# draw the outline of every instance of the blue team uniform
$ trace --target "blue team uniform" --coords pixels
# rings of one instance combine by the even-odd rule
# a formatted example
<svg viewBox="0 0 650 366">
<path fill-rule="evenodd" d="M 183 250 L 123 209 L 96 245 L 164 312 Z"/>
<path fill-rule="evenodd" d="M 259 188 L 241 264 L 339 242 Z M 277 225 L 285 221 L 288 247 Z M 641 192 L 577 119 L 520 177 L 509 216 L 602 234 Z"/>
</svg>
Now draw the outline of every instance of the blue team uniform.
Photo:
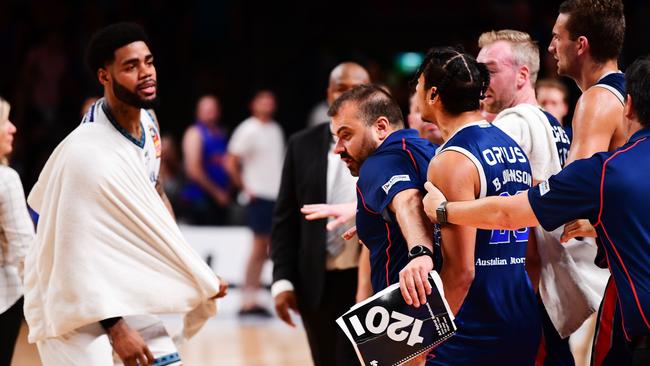
<svg viewBox="0 0 650 366">
<path fill-rule="evenodd" d="M 569 337 L 562 339 L 552 322 L 539 295 L 538 296 L 543 334 L 542 347 L 539 351 L 537 358 L 537 366 L 574 366 L 575 362 L 569 343 Z M 570 148 L 570 142 L 571 138 L 565 129 L 554 116 L 547 112 L 542 110 L 548 121 L 553 131 L 553 135 L 560 162 L 561 167 L 565 166 Z"/>
<path fill-rule="evenodd" d="M 358 237 L 370 250 L 371 280 L 374 292 L 378 292 L 391 284 L 399 282 L 399 272 L 408 262 L 408 247 L 393 213 L 389 211 L 388 206 L 396 194 L 407 189 L 417 189 L 426 193 L 423 187 L 427 179 L 427 167 L 435 152 L 436 146 L 418 136 L 417 130 L 404 129 L 393 132 L 361 166 L 357 186 L 357 210 L 356 221 Z M 439 249 L 433 251 L 439 254 Z"/>
<path fill-rule="evenodd" d="M 504 230 L 477 230 L 475 250 L 475 278 L 456 317 L 457 334 L 432 351 L 427 365 L 474 365 L 524 366 L 533 365 L 541 334 L 537 300 L 525 269 L 525 259 L 529 228 L 512 231 Z M 527 158 L 515 141 L 499 129 L 483 121 L 464 126 L 441 147 L 441 151 L 456 151 L 465 155 L 476 165 L 480 177 L 481 189 L 479 197 L 494 196 L 510 196 L 529 189 L 532 183 L 530 165 Z"/>
<path fill-rule="evenodd" d="M 647 213 L 650 202 L 646 172 L 643 167 L 650 166 L 650 129 L 644 128 L 633 135 L 627 144 L 613 152 L 599 153 L 590 158 L 577 161 L 555 176 L 531 190 L 528 195 L 531 206 L 541 225 L 548 231 L 574 219 L 587 218 L 594 224 L 611 273 L 617 294 L 616 311 L 622 324 L 621 330 L 626 341 L 633 341 L 639 337 L 650 336 L 650 265 L 650 224 Z M 599 364 L 623 365 L 629 360 L 606 356 L 594 360 Z M 625 352 L 616 351 L 619 357 L 626 357 Z M 604 305 L 612 297 L 605 294 Z"/>
<path fill-rule="evenodd" d="M 542 110 L 542 111 L 548 120 L 548 122 L 551 127 L 553 131 L 553 135 L 560 162 L 561 167 L 565 166 L 570 146 L 571 139 L 566 131 L 555 117 L 546 111 Z"/>
</svg>

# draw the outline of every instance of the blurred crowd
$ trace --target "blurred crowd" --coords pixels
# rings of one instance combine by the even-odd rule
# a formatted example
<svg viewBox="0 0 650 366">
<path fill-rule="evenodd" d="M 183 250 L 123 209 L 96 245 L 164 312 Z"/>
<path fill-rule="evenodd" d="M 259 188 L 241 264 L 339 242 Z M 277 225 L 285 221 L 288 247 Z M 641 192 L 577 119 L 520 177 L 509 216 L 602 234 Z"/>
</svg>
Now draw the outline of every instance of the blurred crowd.
<svg viewBox="0 0 650 366">
<path fill-rule="evenodd" d="M 161 76 L 160 89 L 161 104 L 157 109 L 169 154 L 165 157 L 167 173 L 175 177 L 183 171 L 181 160 L 185 151 L 180 147 L 185 129 L 196 121 L 195 104 L 204 95 L 212 94 L 217 97 L 220 134 L 227 136 L 248 113 L 249 102 L 256 91 L 264 88 L 273 90 L 278 106 L 276 116 L 287 137 L 324 114 L 323 91 L 329 70 L 341 60 L 353 59 L 367 67 L 372 79 L 387 86 L 393 93 L 404 111 L 408 109 L 409 90 L 406 82 L 411 76 L 395 68 L 395 54 L 406 51 L 423 51 L 423 45 L 462 44 L 471 54 L 477 51 L 474 35 L 488 29 L 506 28 L 525 29 L 545 48 L 550 40 L 550 30 L 558 7 L 554 2 L 506 0 L 477 2 L 469 14 L 462 2 L 439 4 L 418 1 L 408 2 L 396 7 L 391 2 L 258 4 L 250 2 L 228 2 L 192 1 L 178 5 L 154 0 L 135 3 L 127 1 L 56 2 L 42 1 L 8 1 L 0 3 L 0 39 L 4 51 L 0 61 L 0 94 L 13 104 L 12 117 L 19 130 L 11 165 L 19 172 L 28 192 L 52 149 L 79 123 L 81 106 L 86 99 L 101 94 L 93 77 L 84 66 L 84 47 L 93 31 L 116 20 L 134 20 L 144 25 L 151 35 L 153 49 Z M 648 3 L 644 1 L 627 1 L 628 29 L 622 63 L 643 53 L 650 35 L 642 30 L 642 14 L 648 14 Z M 544 51 L 540 77 L 555 76 L 552 58 Z M 362 15 L 348 28 L 338 14 L 340 9 Z M 443 30 L 458 19 L 464 19 L 463 32 L 451 34 Z M 181 183 L 171 178 L 167 188 L 180 194 Z M 570 101 L 575 101 L 577 89 L 569 82 Z M 375 24 L 391 24 L 387 28 Z"/>
</svg>

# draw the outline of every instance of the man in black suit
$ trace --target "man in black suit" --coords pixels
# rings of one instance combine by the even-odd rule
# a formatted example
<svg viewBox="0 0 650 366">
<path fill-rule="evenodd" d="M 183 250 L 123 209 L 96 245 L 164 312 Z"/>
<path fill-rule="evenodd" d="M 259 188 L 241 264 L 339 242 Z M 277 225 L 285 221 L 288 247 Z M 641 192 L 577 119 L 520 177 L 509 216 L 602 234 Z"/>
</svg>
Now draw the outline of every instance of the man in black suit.
<svg viewBox="0 0 650 366">
<path fill-rule="evenodd" d="M 278 316 L 289 325 L 294 326 L 289 309 L 300 314 L 307 334 L 315 366 L 349 365 L 358 364 L 353 348 L 334 321 L 354 304 L 357 291 L 357 270 L 360 247 L 354 240 L 345 241 L 340 237 L 346 225 L 340 225 L 338 230 L 327 231 L 327 220 L 307 221 L 300 212 L 302 205 L 325 202 L 329 204 L 346 203 L 356 200 L 355 181 L 345 165 L 333 151 L 334 141 L 327 122 L 297 133 L 289 139 L 283 170 L 280 189 L 274 212 L 270 256 L 274 264 L 272 292 Z M 356 63 L 345 62 L 333 69 L 330 75 L 327 97 L 329 105 L 345 91 L 358 85 L 370 83 L 369 76 L 366 70 Z"/>
</svg>

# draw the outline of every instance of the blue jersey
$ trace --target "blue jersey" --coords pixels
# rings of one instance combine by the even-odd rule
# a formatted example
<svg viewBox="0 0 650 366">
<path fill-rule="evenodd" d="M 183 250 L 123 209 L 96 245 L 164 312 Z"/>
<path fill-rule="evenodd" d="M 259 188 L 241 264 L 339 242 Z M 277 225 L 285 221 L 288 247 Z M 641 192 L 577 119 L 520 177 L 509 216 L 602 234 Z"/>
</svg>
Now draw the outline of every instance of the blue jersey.
<svg viewBox="0 0 650 366">
<path fill-rule="evenodd" d="M 399 272 L 408 262 L 408 248 L 395 217 L 395 215 L 387 208 L 397 193 L 409 189 L 418 189 L 425 194 L 424 185 L 426 178 L 428 165 L 435 152 L 436 146 L 418 136 L 417 130 L 405 129 L 393 132 L 361 166 L 357 187 L 357 210 L 356 221 L 358 237 L 370 252 L 372 290 L 377 292 L 394 283 L 399 282 Z"/>
<path fill-rule="evenodd" d="M 589 219 L 596 229 L 618 292 L 618 304 L 621 310 L 623 325 L 627 338 L 642 335 L 650 335 L 650 245 L 650 220 L 648 220 L 650 203 L 650 192 L 648 188 L 647 172 L 644 168 L 650 166 L 650 128 L 644 128 L 633 135 L 625 145 L 615 151 L 596 154 L 590 158 L 576 161 L 559 173 L 529 191 L 528 196 L 532 208 L 541 225 L 547 230 L 552 230 L 567 222 L 577 219 Z"/>
<path fill-rule="evenodd" d="M 625 105 L 625 75 L 621 72 L 614 72 L 606 75 L 597 81 L 593 87 L 599 87 L 604 88 L 608 90 L 613 93 L 622 104 Z"/>
<path fill-rule="evenodd" d="M 211 129 L 203 123 L 198 122 L 193 125 L 197 128 L 201 135 L 202 147 L 201 152 L 202 168 L 212 182 L 222 189 L 228 189 L 230 181 L 224 165 L 225 156 L 227 151 L 227 139 L 226 135 L 221 129 L 217 128 Z M 183 189 L 182 194 L 183 199 L 190 201 L 198 201 L 207 199 L 209 196 L 199 184 L 190 180 Z"/>
<path fill-rule="evenodd" d="M 525 260 L 529 229 L 525 228 L 518 230 L 477 230 L 475 249 L 475 277 L 467 295 L 456 317 L 457 334 L 432 352 L 436 355 L 427 365 L 533 365 L 541 334 L 537 300 L 525 269 Z M 476 166 L 480 179 L 480 197 L 493 196 L 511 196 L 530 188 L 532 181 L 531 168 L 526 156 L 516 142 L 500 129 L 483 121 L 467 125 L 459 130 L 440 148 L 440 152 L 455 151 L 466 156 Z"/>
<path fill-rule="evenodd" d="M 546 111 L 542 110 L 548 121 L 552 129 L 554 141 L 557 149 L 561 167 L 564 167 L 567 159 L 571 141 L 569 135 L 556 118 L 552 115 Z"/>
</svg>

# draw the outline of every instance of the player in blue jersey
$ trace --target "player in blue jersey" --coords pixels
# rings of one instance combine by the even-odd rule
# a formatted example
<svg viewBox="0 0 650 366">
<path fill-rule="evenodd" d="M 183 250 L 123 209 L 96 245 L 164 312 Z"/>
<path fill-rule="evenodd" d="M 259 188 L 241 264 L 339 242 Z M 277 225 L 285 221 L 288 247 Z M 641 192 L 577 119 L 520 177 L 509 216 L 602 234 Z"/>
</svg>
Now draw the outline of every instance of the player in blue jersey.
<svg viewBox="0 0 650 366">
<path fill-rule="evenodd" d="M 426 302 L 426 293 L 431 293 L 426 274 L 434 268 L 433 228 L 428 221 L 418 197 L 423 197 L 423 185 L 426 180 L 426 168 L 435 151 L 435 146 L 418 136 L 418 131 L 404 128 L 404 122 L 401 110 L 393 98 L 380 87 L 372 85 L 361 85 L 342 94 L 330 107 L 329 114 L 332 118 L 331 129 L 337 140 L 335 151 L 347 165 L 353 176 L 358 176 L 357 191 L 357 211 L 356 220 L 358 237 L 370 251 L 372 289 L 377 292 L 394 283 L 400 282 L 409 283 L 402 291 L 406 301 L 418 305 Z"/>
<path fill-rule="evenodd" d="M 548 48 L 557 61 L 557 72 L 574 80 L 583 92 L 576 105 L 572 123 L 573 137 L 567 163 L 580 159 L 587 158 L 598 152 L 611 151 L 621 146 L 627 139 L 627 129 L 620 117 L 623 112 L 624 98 L 624 76 L 618 69 L 618 58 L 622 48 L 625 31 L 625 18 L 622 0 L 567 0 L 560 5 L 557 19 L 553 29 L 553 38 Z M 593 363 L 600 366 L 611 348 L 624 347 L 622 334 L 612 334 L 599 336 L 600 330 L 597 330 L 592 356 Z M 620 324 L 612 326 L 613 314 L 600 311 L 598 325 L 602 329 L 621 329 Z M 566 226 L 571 229 L 573 225 L 588 227 L 588 223 L 584 221 Z M 610 281 L 606 292 L 615 291 Z M 603 267 L 603 257 L 599 252 L 598 260 Z M 598 342 L 599 338 L 607 340 L 606 342 Z M 605 297 L 614 298 L 613 294 Z M 606 306 L 608 310 L 614 306 Z"/>
<path fill-rule="evenodd" d="M 478 43 L 481 49 L 477 57 L 477 61 L 485 63 L 490 73 L 490 85 L 482 104 L 484 110 L 497 115 L 492 123 L 515 140 L 529 159 L 534 182 L 540 182 L 559 172 L 564 165 L 570 146 L 569 139 L 561 125 L 550 113 L 541 109 L 537 102 L 534 87 L 539 69 L 539 48 L 527 33 L 514 30 L 501 30 L 482 33 Z M 594 271 L 599 272 L 604 283 L 609 275 L 608 271 L 596 267 L 593 262 L 596 251 L 592 242 L 574 240 L 570 249 L 560 243 L 561 228 L 551 233 L 537 226 L 530 238 L 526 266 L 534 286 L 539 288 L 539 296 L 544 336 L 537 359 L 538 365 L 561 366 L 574 366 L 574 360 L 567 337 L 583 324 L 584 320 L 597 310 L 601 297 L 583 280 L 584 276 L 592 277 Z M 582 260 L 572 256 L 576 251 L 580 254 L 590 250 L 592 257 Z M 580 359 L 585 359 L 589 348 L 583 348 Z M 573 299 L 565 298 L 564 293 L 575 293 Z"/>
<path fill-rule="evenodd" d="M 434 350 L 428 365 L 533 365 L 541 334 L 537 301 L 525 268 L 525 261 L 529 228 L 506 231 L 477 230 L 473 228 L 455 225 L 446 225 L 441 227 L 443 264 L 440 272 L 447 301 L 455 315 L 458 328 L 456 335 Z M 532 176 L 528 159 L 516 142 L 504 132 L 485 121 L 479 110 L 479 102 L 484 96 L 490 82 L 488 68 L 471 57 L 452 48 L 433 48 L 427 55 L 417 75 L 416 94 L 423 120 L 438 124 L 445 142 L 439 149 L 428 170 L 428 178 L 455 200 L 471 200 L 488 196 L 510 196 L 526 190 L 532 185 Z"/>
<path fill-rule="evenodd" d="M 625 365 L 650 365 L 650 287 L 647 282 L 650 275 L 650 223 L 647 219 L 650 199 L 644 167 L 650 165 L 650 58 L 635 61 L 627 70 L 626 104 L 624 118 L 628 132 L 628 142 L 616 151 L 596 154 L 590 158 L 574 162 L 558 174 L 528 191 L 527 195 L 518 195 L 514 197 L 495 197 L 469 202 L 445 202 L 446 198 L 435 186 L 427 185 L 428 193 L 424 200 L 425 208 L 430 219 L 435 222 L 508 230 L 522 226 L 542 225 L 545 229 L 550 230 L 574 219 L 588 219 L 596 228 L 618 295 L 616 301 L 618 309 L 617 315 L 622 323 L 621 331 L 625 338 L 625 348 L 616 348 L 616 353 L 610 352 L 605 359 L 596 360 L 594 364 Z"/>
</svg>

